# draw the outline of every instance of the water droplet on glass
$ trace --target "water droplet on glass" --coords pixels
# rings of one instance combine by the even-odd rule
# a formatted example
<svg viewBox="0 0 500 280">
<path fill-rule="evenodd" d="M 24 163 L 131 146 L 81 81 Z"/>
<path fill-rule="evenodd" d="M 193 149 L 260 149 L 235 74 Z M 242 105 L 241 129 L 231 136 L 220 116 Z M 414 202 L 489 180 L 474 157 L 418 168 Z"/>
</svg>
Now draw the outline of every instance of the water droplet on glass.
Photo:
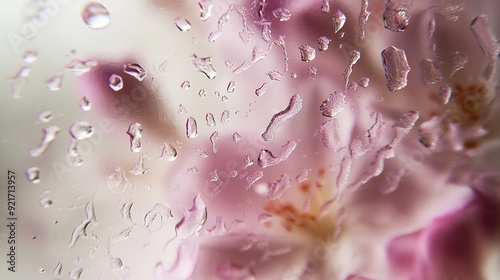
<svg viewBox="0 0 500 280">
<path fill-rule="evenodd" d="M 280 82 L 281 80 L 284 76 L 283 74 L 276 70 L 272 70 L 266 73 L 271 80 Z"/>
<path fill-rule="evenodd" d="M 464 68 L 466 63 L 468 62 L 468 56 L 464 53 L 460 52 L 456 51 L 458 52 L 453 52 L 451 55 L 451 62 L 450 60 L 451 66 L 451 73 L 450 75 L 452 76 L 458 71 Z"/>
<path fill-rule="evenodd" d="M 489 60 L 489 62 L 484 72 L 484 75 L 487 80 L 492 80 L 495 75 L 497 65 L 498 57 L 500 53 L 500 44 L 494 33 L 489 20 L 488 15 L 482 14 L 473 19 L 470 26 L 476 40 L 482 50 L 486 55 Z"/>
<path fill-rule="evenodd" d="M 98 3 L 93 2 L 86 5 L 83 10 L 81 16 L 86 25 L 93 29 L 103 29 L 109 26 L 111 22 L 111 18 L 109 13 L 107 9 L 103 5 Z"/>
<path fill-rule="evenodd" d="M 207 95 L 205 90 L 203 89 L 201 89 L 198 94 L 199 94 L 200 97 L 206 97 L 206 95 Z"/>
<path fill-rule="evenodd" d="M 219 135 L 217 131 L 216 131 L 210 136 L 210 140 L 212 144 L 212 149 L 214 153 L 217 153 L 218 150 L 217 146 L 218 138 L 219 140 Z"/>
<path fill-rule="evenodd" d="M 425 85 L 431 85 L 435 84 L 439 82 L 443 79 L 443 77 L 439 68 L 438 67 L 437 63 L 430 59 L 422 59 L 419 64 L 420 72 L 420 76 L 421 82 Z"/>
<path fill-rule="evenodd" d="M 125 175 L 125 171 L 124 170 L 121 166 L 117 166 L 112 174 L 108 177 L 107 182 L 108 189 L 116 193 L 124 193 L 126 190 L 131 188 L 132 186 L 131 182 L 129 181 Z"/>
<path fill-rule="evenodd" d="M 383 50 L 381 54 L 387 83 L 387 88 L 392 92 L 403 89 L 407 84 L 407 76 L 411 68 L 409 67 L 405 52 L 404 51 L 393 46 L 391 46 Z"/>
<path fill-rule="evenodd" d="M 291 140 L 281 147 L 279 153 L 276 157 L 273 155 L 271 151 L 264 149 L 261 150 L 258 156 L 257 163 L 258 163 L 260 167 L 265 168 L 275 165 L 279 163 L 288 159 L 291 154 L 295 149 L 297 147 L 297 143 L 296 142 Z"/>
<path fill-rule="evenodd" d="M 31 72 L 31 68 L 27 67 L 23 67 L 18 70 L 18 71 L 15 77 L 11 79 L 12 83 L 11 93 L 13 98 L 20 98 L 20 95 L 25 87 L 28 81 Z"/>
<path fill-rule="evenodd" d="M 82 269 L 84 268 L 73 268 L 69 273 L 69 279 L 72 280 L 80 280 L 82 274 L 84 270 Z"/>
<path fill-rule="evenodd" d="M 216 122 L 214 117 L 212 113 L 207 113 L 205 118 L 207 123 L 207 126 L 212 127 L 216 126 Z"/>
<path fill-rule="evenodd" d="M 26 170 L 25 174 L 27 178 L 32 184 L 36 184 L 40 183 L 40 169 L 37 167 L 31 167 Z"/>
<path fill-rule="evenodd" d="M 236 132 L 234 134 L 233 132 L 232 138 L 234 142 L 239 142 L 241 140 L 241 136 Z"/>
<path fill-rule="evenodd" d="M 123 269 L 123 263 L 121 259 L 116 257 L 112 257 L 114 258 L 111 258 L 111 265 L 113 269 L 119 271 Z"/>
<path fill-rule="evenodd" d="M 207 152 L 203 151 L 201 151 L 199 157 L 203 159 L 205 159 L 209 157 L 209 154 Z"/>
<path fill-rule="evenodd" d="M 221 115 L 220 121 L 223 125 L 224 124 L 228 122 L 230 118 L 230 114 L 228 110 L 224 110 Z"/>
<path fill-rule="evenodd" d="M 333 15 L 332 19 L 332 23 L 334 28 L 334 32 L 337 33 L 344 25 L 346 21 L 346 15 L 339 10 Z"/>
<path fill-rule="evenodd" d="M 370 78 L 368 77 L 363 77 L 359 80 L 358 84 L 360 87 L 365 88 L 369 86 Z"/>
<path fill-rule="evenodd" d="M 187 138 L 194 138 L 198 136 L 197 124 L 196 120 L 192 117 L 188 117 L 186 123 L 186 134 Z"/>
<path fill-rule="evenodd" d="M 128 74 L 132 76 L 138 80 L 139 81 L 143 81 L 147 74 L 146 70 L 140 65 L 136 63 L 128 63 L 130 64 L 125 64 L 123 67 L 123 71 Z"/>
<path fill-rule="evenodd" d="M 162 151 L 160 158 L 161 158 L 167 161 L 174 161 L 177 157 L 177 150 L 169 143 L 164 143 Z"/>
<path fill-rule="evenodd" d="M 58 91 L 61 89 L 63 80 L 63 74 L 58 74 L 54 76 L 45 81 L 45 85 L 48 90 L 53 91 Z"/>
<path fill-rule="evenodd" d="M 317 74 L 318 69 L 315 67 L 310 67 L 308 70 L 308 74 L 310 74 L 312 76 L 318 75 Z"/>
<path fill-rule="evenodd" d="M 444 85 L 440 87 L 438 93 L 438 100 L 440 104 L 444 105 L 448 103 L 451 97 L 452 93 L 452 88 L 448 85 Z"/>
<path fill-rule="evenodd" d="M 60 130 L 60 128 L 56 126 L 49 126 L 43 129 L 43 137 L 40 144 L 37 148 L 30 150 L 30 155 L 34 157 L 37 157 L 44 153 L 55 139 L 57 135 Z"/>
<path fill-rule="evenodd" d="M 344 109 L 346 104 L 345 96 L 341 92 L 335 91 L 334 93 L 330 94 L 327 100 L 323 101 L 321 105 L 320 106 L 320 110 L 323 116 L 328 117 L 334 117 Z"/>
<path fill-rule="evenodd" d="M 229 93 L 233 93 L 235 89 L 235 83 L 234 81 L 230 81 L 227 87 L 227 92 Z"/>
<path fill-rule="evenodd" d="M 178 114 L 183 115 L 187 113 L 187 111 L 183 105 L 181 103 L 178 108 Z"/>
<path fill-rule="evenodd" d="M 291 74 L 291 78 L 293 78 L 294 79 L 298 77 L 297 73 L 293 72 Z"/>
<path fill-rule="evenodd" d="M 271 200 L 276 200 L 281 198 L 284 194 L 291 186 L 291 180 L 289 175 L 287 174 L 283 174 L 280 178 L 269 185 L 269 189 L 268 191 L 267 198 Z"/>
<path fill-rule="evenodd" d="M 258 170 L 256 171 L 250 175 L 247 176 L 246 179 L 247 186 L 246 187 L 247 190 L 251 188 L 254 184 L 264 176 L 264 174 L 262 171 Z"/>
<path fill-rule="evenodd" d="M 47 198 L 44 198 L 40 199 L 39 203 L 42 208 L 48 208 L 52 206 L 53 205 L 53 201 L 51 199 Z"/>
<path fill-rule="evenodd" d="M 267 127 L 265 132 L 262 134 L 262 138 L 266 141 L 270 141 L 274 139 L 275 133 L 279 126 L 284 122 L 297 114 L 302 108 L 302 99 L 298 94 L 294 94 L 290 99 L 288 106 L 282 111 L 275 114 L 272 118 Z"/>
<path fill-rule="evenodd" d="M 198 2 L 198 4 L 200 8 L 200 19 L 204 21 L 211 17 L 211 13 L 213 6 L 212 0 L 202 0 Z"/>
<path fill-rule="evenodd" d="M 23 55 L 23 60 L 27 63 L 31 63 L 35 62 L 38 58 L 38 52 L 30 50 L 27 50 Z"/>
<path fill-rule="evenodd" d="M 80 101 L 79 103 L 80 107 L 83 111 L 89 111 L 91 109 L 91 105 L 90 101 L 89 101 L 87 96 L 84 96 Z"/>
<path fill-rule="evenodd" d="M 57 277 L 61 275 L 62 267 L 63 267 L 61 262 L 58 262 L 58 263 L 54 269 L 53 274 L 53 276 Z"/>
<path fill-rule="evenodd" d="M 38 271 L 40 272 L 38 273 L 45 273 L 45 269 L 44 268 L 40 268 Z"/>
<path fill-rule="evenodd" d="M 41 112 L 38 117 L 39 120 L 45 123 L 47 123 L 51 121 L 54 117 L 54 116 L 51 111 L 46 110 L 46 111 Z"/>
<path fill-rule="evenodd" d="M 130 150 L 135 153 L 140 152 L 142 148 L 141 140 L 142 136 L 142 133 L 143 129 L 141 124 L 139 123 L 132 123 L 129 127 L 127 133 L 130 137 Z"/>
<path fill-rule="evenodd" d="M 91 68 L 95 66 L 97 66 L 97 62 L 91 59 L 85 61 L 79 60 L 72 60 L 70 63 L 66 65 L 66 69 L 68 70 L 77 76 L 80 76 L 86 73 L 90 72 Z"/>
<path fill-rule="evenodd" d="M 133 175 L 140 175 L 144 174 L 149 171 L 149 168 L 145 168 L 144 162 L 145 158 L 145 154 L 140 152 L 138 161 L 135 163 L 133 167 L 130 171 Z"/>
<path fill-rule="evenodd" d="M 361 40 L 363 40 L 365 36 L 365 26 L 372 12 L 368 11 L 368 7 L 369 5 L 368 0 L 362 0 L 360 13 L 358 17 L 358 22 L 359 26 L 358 33 L 358 38 Z"/>
<path fill-rule="evenodd" d="M 81 121 L 82 122 L 76 122 L 71 125 L 69 129 L 71 136 L 76 140 L 83 140 L 88 138 L 92 136 L 94 132 L 94 128 L 93 127 L 90 123 Z"/>
<path fill-rule="evenodd" d="M 193 65 L 195 69 L 202 73 L 206 75 L 206 77 L 210 79 L 214 79 L 215 78 L 217 73 L 212 64 L 211 57 L 199 58 L 198 58 L 196 54 L 191 55 Z"/>
<path fill-rule="evenodd" d="M 118 91 L 122 89 L 123 87 L 123 81 L 121 76 L 114 74 L 112 74 L 109 79 L 109 87 L 115 91 Z"/>
<path fill-rule="evenodd" d="M 250 154 L 249 154 L 245 156 L 243 160 L 243 169 L 245 169 L 253 165 L 254 163 L 254 161 L 252 159 Z"/>
<path fill-rule="evenodd" d="M 191 24 L 187 19 L 180 17 L 179 17 L 174 20 L 176 26 L 181 32 L 185 32 L 190 30 L 192 28 Z"/>
<path fill-rule="evenodd" d="M 269 82 L 265 82 L 267 83 L 263 83 L 260 87 L 255 90 L 255 94 L 258 96 L 262 96 L 264 93 L 265 95 L 265 93 L 267 89 L 270 84 Z"/>
<path fill-rule="evenodd" d="M 183 218 L 176 224 L 175 228 L 176 232 L 176 236 L 180 236 L 182 239 L 186 239 L 198 233 L 202 228 L 206 221 L 207 215 L 207 210 L 205 204 L 200 195 L 198 195 L 194 198 L 192 208 L 185 212 Z"/>
<path fill-rule="evenodd" d="M 383 14 L 384 27 L 389 30 L 395 32 L 401 32 L 405 31 L 409 24 L 409 18 L 407 14 L 407 8 L 401 6 L 397 7 L 390 7 L 391 3 L 400 2 L 398 3 L 410 2 L 412 1 L 387 1 L 386 8 Z"/>
<path fill-rule="evenodd" d="M 320 51 L 324 51 L 328 50 L 329 44 L 331 40 L 325 36 L 321 36 L 323 37 L 319 37 L 317 41 L 318 44 L 318 48 Z"/>
<path fill-rule="evenodd" d="M 303 45 L 299 47 L 299 48 L 301 56 L 301 60 L 305 62 L 307 62 L 311 61 L 315 58 L 316 54 L 316 52 L 314 48 L 308 45 Z"/>
<path fill-rule="evenodd" d="M 288 9 L 284 8 L 278 8 L 273 11 L 273 13 L 274 17 L 280 21 L 288 21 L 291 17 L 291 13 Z"/>
<path fill-rule="evenodd" d="M 219 180 L 219 176 L 217 172 L 217 169 L 214 170 L 209 174 L 208 181 L 213 182 L 215 182 Z"/>
</svg>

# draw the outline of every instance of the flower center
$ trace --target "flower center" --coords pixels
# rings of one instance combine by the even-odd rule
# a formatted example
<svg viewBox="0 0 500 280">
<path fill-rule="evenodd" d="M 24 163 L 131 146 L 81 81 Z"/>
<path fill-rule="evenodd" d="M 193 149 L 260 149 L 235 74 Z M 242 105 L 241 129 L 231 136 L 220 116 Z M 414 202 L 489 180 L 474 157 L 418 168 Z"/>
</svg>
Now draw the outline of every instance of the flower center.
<svg viewBox="0 0 500 280">
<path fill-rule="evenodd" d="M 332 185 L 326 182 L 330 182 L 326 176 L 326 169 L 321 168 L 311 178 L 298 183 L 287 196 L 277 200 L 270 200 L 265 204 L 264 209 L 267 213 L 278 219 L 282 228 L 289 232 L 294 232 L 308 235 L 314 238 L 319 238 L 323 240 L 330 240 L 337 227 L 336 218 L 338 213 L 337 192 Z M 263 224 L 268 227 L 274 226 L 272 220 Z M 298 205 L 290 201 L 292 197 L 294 202 L 301 201 L 303 205 Z"/>
</svg>

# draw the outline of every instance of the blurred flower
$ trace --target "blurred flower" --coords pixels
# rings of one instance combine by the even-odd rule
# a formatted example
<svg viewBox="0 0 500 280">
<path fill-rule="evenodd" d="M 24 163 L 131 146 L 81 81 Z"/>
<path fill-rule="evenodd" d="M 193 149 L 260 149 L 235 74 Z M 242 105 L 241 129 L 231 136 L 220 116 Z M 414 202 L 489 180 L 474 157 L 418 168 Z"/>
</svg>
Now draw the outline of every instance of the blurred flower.
<svg viewBox="0 0 500 280">
<path fill-rule="evenodd" d="M 249 47 L 233 48 L 235 38 L 218 38 L 227 65 L 236 75 L 236 84 L 246 89 L 239 101 L 250 103 L 251 110 L 239 122 L 226 124 L 215 142 L 201 146 L 196 155 L 188 156 L 169 174 L 170 191 L 178 192 L 171 204 L 187 204 L 190 199 L 201 200 L 208 219 L 199 220 L 195 237 L 183 239 L 175 266 L 157 265 L 158 279 L 455 279 L 478 279 L 486 277 L 485 264 L 492 255 L 486 248 L 498 241 L 494 234 L 500 228 L 494 220 L 499 196 L 485 197 L 484 189 L 498 189 L 498 175 L 492 163 L 479 160 L 482 168 L 476 168 L 475 160 L 498 141 L 498 130 L 491 122 L 497 112 L 494 107 L 497 103 L 496 63 L 499 48 L 487 16 L 439 1 L 413 4 L 409 1 L 389 1 L 385 3 L 337 4 L 347 20 L 340 36 L 335 33 L 324 2 L 321 13 L 318 3 L 280 3 L 254 0 L 247 7 L 231 6 L 225 15 L 239 14 L 244 23 L 253 22 L 252 26 L 234 26 L 223 32 L 235 32 L 242 27 L 240 37 L 246 45 L 244 31 L 259 30 L 261 39 L 253 49 L 253 59 L 239 65 L 231 57 L 242 59 L 242 53 Z M 409 66 L 397 68 L 391 71 L 410 71 L 400 90 L 392 94 L 385 76 L 380 52 L 390 46 L 404 50 Z M 207 158 L 195 161 L 200 151 L 213 150 Z M 263 72 L 272 80 L 256 86 Z M 312 55 L 307 53 L 317 41 L 319 50 Z M 338 45 L 325 52 L 321 51 L 326 43 Z M 286 21 L 278 17 L 285 7 L 288 15 Z M 399 23 L 390 16 L 406 17 Z M 230 137 L 233 131 L 242 139 Z M 333 39 L 319 39 L 326 35 Z"/>
</svg>

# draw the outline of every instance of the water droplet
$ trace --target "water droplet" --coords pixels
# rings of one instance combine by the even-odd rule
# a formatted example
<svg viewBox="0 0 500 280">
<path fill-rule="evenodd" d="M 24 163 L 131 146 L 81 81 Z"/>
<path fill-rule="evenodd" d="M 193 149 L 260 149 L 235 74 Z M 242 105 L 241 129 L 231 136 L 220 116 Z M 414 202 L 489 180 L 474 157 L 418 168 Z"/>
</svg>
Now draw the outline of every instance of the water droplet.
<svg viewBox="0 0 500 280">
<path fill-rule="evenodd" d="M 27 50 L 23 55 L 23 60 L 27 63 L 31 63 L 35 62 L 38 58 L 38 52 L 30 50 Z"/>
<path fill-rule="evenodd" d="M 346 104 L 345 96 L 341 92 L 335 91 L 334 93 L 330 94 L 327 100 L 323 101 L 321 105 L 320 106 L 320 110 L 323 116 L 328 117 L 334 117 L 344 109 Z"/>
<path fill-rule="evenodd" d="M 278 8 L 273 11 L 273 13 L 274 17 L 280 21 L 288 21 L 291 17 L 291 13 L 288 9 L 284 8 Z"/>
<path fill-rule="evenodd" d="M 185 32 L 190 30 L 192 28 L 191 24 L 187 19 L 180 17 L 179 17 L 174 20 L 176 26 L 181 32 Z"/>
<path fill-rule="evenodd" d="M 330 11 L 330 0 L 323 0 L 322 3 L 321 8 L 321 12 L 325 13 L 329 13 Z"/>
<path fill-rule="evenodd" d="M 468 56 L 464 53 L 460 52 L 456 51 L 458 52 L 453 52 L 451 55 L 451 62 L 450 60 L 451 66 L 451 72 L 450 76 L 452 76 L 458 71 L 464 68 L 466 63 L 468 62 Z"/>
<path fill-rule="evenodd" d="M 243 160 L 243 169 L 245 169 L 253 165 L 254 163 L 254 161 L 252 159 L 250 154 L 249 154 L 245 156 Z"/>
<path fill-rule="evenodd" d="M 231 170 L 233 171 L 229 171 L 229 177 L 234 178 L 238 175 L 238 172 L 235 170 Z"/>
<path fill-rule="evenodd" d="M 241 140 L 241 136 L 236 132 L 234 133 L 233 133 L 232 137 L 234 142 L 239 142 Z"/>
<path fill-rule="evenodd" d="M 77 76 L 80 76 L 86 73 L 90 72 L 91 68 L 95 66 L 97 66 L 97 62 L 91 59 L 85 61 L 79 60 L 72 60 L 66 67 L 67 71 L 68 70 Z"/>
<path fill-rule="evenodd" d="M 230 81 L 227 87 L 227 92 L 229 93 L 233 93 L 235 89 L 235 83 L 234 81 Z"/>
<path fill-rule="evenodd" d="M 422 59 L 419 64 L 420 72 L 420 76 L 421 82 L 425 85 L 431 85 L 435 84 L 439 82 L 443 79 L 443 77 L 439 68 L 438 67 L 437 63 L 430 59 Z"/>
<path fill-rule="evenodd" d="M 295 149 L 297 147 L 297 143 L 296 142 L 291 140 L 281 147 L 279 153 L 276 157 L 268 150 L 262 149 L 259 154 L 257 161 L 260 167 L 265 168 L 275 165 L 287 159 Z"/>
<path fill-rule="evenodd" d="M 69 279 L 72 280 L 80 280 L 81 276 L 81 275 L 83 272 L 84 271 L 83 268 L 75 268 L 71 270 L 69 274 Z"/>
<path fill-rule="evenodd" d="M 186 134 L 187 138 L 194 138 L 198 136 L 197 124 L 196 120 L 192 117 L 188 117 L 186 123 Z"/>
<path fill-rule="evenodd" d="M 385 12 L 384 10 L 383 17 L 384 27 L 389 30 L 395 32 L 401 32 L 405 31 L 409 24 L 409 18 L 407 14 L 407 11 L 410 6 L 412 1 L 393 1 L 391 0 L 386 2 Z"/>
<path fill-rule="evenodd" d="M 312 76 L 318 75 L 317 74 L 318 69 L 315 67 L 310 67 L 308 70 L 308 74 L 310 74 Z"/>
<path fill-rule="evenodd" d="M 112 174 L 108 177 L 107 182 L 108 189 L 113 192 L 118 193 L 123 193 L 128 189 L 132 187 L 131 183 L 125 175 L 125 171 L 124 170 L 121 166 L 117 166 Z"/>
<path fill-rule="evenodd" d="M 82 12 L 81 16 L 86 25 L 93 29 L 103 29 L 109 26 L 111 22 L 111 18 L 109 13 L 107 9 L 103 5 L 98 3 L 92 2 L 85 6 Z"/>
<path fill-rule="evenodd" d="M 411 68 L 409 67 L 405 52 L 404 51 L 393 46 L 391 46 L 383 50 L 381 54 L 387 82 L 387 88 L 392 92 L 403 89 L 407 84 L 407 76 Z"/>
<path fill-rule="evenodd" d="M 284 122 L 297 114 L 302 108 L 302 99 L 298 94 L 294 94 L 290 99 L 288 106 L 282 111 L 275 114 L 272 118 L 266 129 L 266 131 L 262 134 L 262 138 L 266 141 L 270 141 L 274 139 L 275 133 L 279 126 Z"/>
<path fill-rule="evenodd" d="M 271 84 L 268 82 L 266 82 L 262 84 L 261 87 L 260 87 L 255 90 L 255 94 L 258 96 L 262 96 L 266 91 L 268 87 Z"/>
<path fill-rule="evenodd" d="M 230 114 L 228 110 L 224 110 L 221 115 L 220 121 L 223 125 L 224 124 L 228 122 L 230 118 Z"/>
<path fill-rule="evenodd" d="M 334 32 L 337 33 L 344 25 L 346 21 L 346 15 L 339 10 L 333 15 L 332 19 L 332 23 L 334 28 Z"/>
<path fill-rule="evenodd" d="M 138 161 L 134 164 L 133 168 L 129 171 L 134 175 L 140 175 L 144 174 L 149 171 L 149 168 L 145 168 L 144 163 L 145 158 L 144 153 L 141 153 L 140 152 Z"/>
<path fill-rule="evenodd" d="M 110 263 L 111 261 L 111 265 L 113 269 L 119 271 L 123 269 L 123 263 L 121 259 L 116 257 L 112 257 Z"/>
<path fill-rule="evenodd" d="M 301 56 L 301 60 L 305 62 L 307 62 L 311 61 L 315 58 L 316 54 L 316 53 L 315 49 L 308 45 L 303 45 L 299 47 L 299 48 Z"/>
<path fill-rule="evenodd" d="M 368 0 L 362 0 L 361 6 L 361 10 L 359 15 L 358 18 L 359 29 L 358 30 L 358 38 L 361 40 L 363 40 L 365 36 L 365 26 L 371 14 L 372 13 L 368 11 L 368 7 L 369 5 Z"/>
<path fill-rule="evenodd" d="M 352 74 L 354 63 L 355 65 L 360 58 L 361 54 L 358 50 L 352 50 L 349 54 L 349 60 L 348 65 L 346 68 L 346 69 L 343 74 L 344 78 L 344 94 L 347 92 L 350 76 Z"/>
<path fill-rule="evenodd" d="M 280 82 L 281 80 L 284 76 L 283 74 L 276 70 L 271 70 L 273 71 L 270 71 L 266 73 L 271 80 Z"/>
<path fill-rule="evenodd" d="M 212 127 L 216 126 L 216 122 L 214 117 L 212 113 L 208 113 L 207 112 L 206 117 L 207 126 Z"/>
<path fill-rule="evenodd" d="M 45 273 L 45 269 L 44 268 L 40 268 L 38 271 L 40 272 L 38 273 Z"/>
<path fill-rule="evenodd" d="M 181 104 L 180 103 L 178 110 L 178 114 L 183 115 L 187 113 L 187 111 L 183 105 Z"/>
<path fill-rule="evenodd" d="M 162 152 L 160 158 L 161 158 L 167 161 L 174 161 L 177 157 L 177 151 L 170 143 L 166 143 L 166 141 L 163 146 Z"/>
<path fill-rule="evenodd" d="M 246 187 L 247 190 L 251 188 L 254 184 L 264 176 L 263 172 L 259 170 L 256 171 L 250 175 L 247 176 L 246 179 L 247 186 Z"/>
<path fill-rule="evenodd" d="M 138 80 L 139 81 L 143 81 L 147 74 L 146 70 L 140 65 L 136 63 L 128 63 L 130 64 L 125 64 L 123 67 L 123 71 L 128 74 L 132 76 Z"/>
<path fill-rule="evenodd" d="M 211 57 L 199 58 L 198 58 L 196 54 L 191 55 L 193 65 L 195 69 L 202 73 L 206 75 L 206 77 L 210 79 L 214 79 L 215 78 L 217 73 L 212 64 Z"/>
<path fill-rule="evenodd" d="M 91 105 L 90 101 L 89 101 L 87 96 L 84 96 L 80 101 L 79 103 L 80 107 L 83 111 L 89 111 L 91 109 Z"/>
<path fill-rule="evenodd" d="M 40 183 L 40 169 L 37 167 L 30 167 L 32 168 L 28 168 L 25 173 L 27 178 L 32 184 L 36 184 Z"/>
<path fill-rule="evenodd" d="M 205 204 L 200 195 L 198 195 L 194 198 L 192 208 L 185 212 L 183 218 L 176 224 L 175 228 L 176 232 L 176 236 L 180 236 L 182 239 L 186 239 L 198 233 L 202 228 L 206 221 L 207 215 L 207 210 Z"/>
<path fill-rule="evenodd" d="M 76 122 L 71 125 L 69 129 L 71 136 L 76 140 L 83 140 L 88 138 L 92 136 L 94 132 L 94 128 L 93 127 L 90 123 L 81 121 L 82 122 Z"/>
<path fill-rule="evenodd" d="M 213 6 L 212 0 L 202 0 L 198 2 L 198 4 L 200 8 L 200 19 L 204 21 L 211 17 L 211 13 Z"/>
<path fill-rule="evenodd" d="M 63 80 L 63 74 L 58 74 L 54 76 L 45 81 L 45 85 L 48 90 L 53 91 L 58 91 L 61 89 Z"/>
<path fill-rule="evenodd" d="M 214 153 L 217 153 L 217 142 L 219 138 L 219 135 L 217 131 L 216 131 L 210 136 L 210 140 L 212 144 L 212 148 Z"/>
<path fill-rule="evenodd" d="M 42 208 L 48 208 L 52 206 L 53 205 L 53 201 L 51 199 L 47 198 L 44 198 L 40 199 L 39 203 Z"/>
<path fill-rule="evenodd" d="M 155 230 L 158 230 L 163 228 L 173 217 L 171 209 L 166 205 L 162 203 L 157 203 L 151 210 L 147 212 L 144 218 L 144 227 L 148 229 L 151 233 L 155 221 L 159 221 L 160 225 L 156 226 Z"/>
<path fill-rule="evenodd" d="M 61 275 L 62 267 L 63 267 L 61 262 L 58 262 L 58 263 L 54 269 L 53 274 L 53 276 L 57 277 Z"/>
<path fill-rule="evenodd" d="M 492 80 L 495 75 L 497 65 L 498 57 L 500 53 L 500 44 L 493 31 L 491 27 L 489 19 L 486 14 L 482 14 L 473 19 L 470 26 L 475 38 L 476 38 L 477 42 L 483 51 L 490 60 L 484 72 L 485 78 L 488 80 Z"/>
<path fill-rule="evenodd" d="M 320 51 L 324 51 L 328 50 L 329 44 L 331 40 L 325 36 L 321 36 L 323 37 L 319 37 L 317 41 L 318 44 L 318 48 Z"/>
<path fill-rule="evenodd" d="M 123 81 L 121 76 L 114 74 L 112 74 L 109 79 L 109 87 L 115 91 L 118 91 L 122 89 L 123 87 Z"/>
<path fill-rule="evenodd" d="M 291 78 L 293 78 L 294 79 L 298 77 L 297 73 L 293 72 L 291 74 Z"/>
<path fill-rule="evenodd" d="M 205 90 L 204 89 L 200 89 L 199 93 L 198 93 L 200 97 L 206 97 L 206 95 L 207 95 Z"/>
<path fill-rule="evenodd" d="M 359 80 L 358 84 L 360 87 L 365 88 L 369 86 L 370 78 L 368 77 L 363 77 Z"/>
<path fill-rule="evenodd" d="M 55 139 L 57 135 L 60 130 L 60 128 L 56 126 L 49 126 L 43 129 L 43 136 L 40 145 L 36 148 L 29 151 L 30 155 L 34 157 L 37 157 L 44 153 Z"/>
<path fill-rule="evenodd" d="M 54 116 L 51 111 L 46 110 L 46 111 L 41 112 L 38 117 L 39 120 L 45 123 L 47 123 L 51 121 L 54 117 Z"/>
<path fill-rule="evenodd" d="M 452 93 L 452 88 L 448 85 L 444 85 L 440 87 L 438 93 L 438 100 L 440 104 L 444 105 L 448 103 L 451 97 Z"/>
<path fill-rule="evenodd" d="M 130 137 L 130 150 L 135 153 L 140 152 L 142 148 L 141 140 L 142 136 L 142 133 L 143 129 L 141 124 L 136 122 L 130 125 L 128 129 L 127 133 Z"/>
<path fill-rule="evenodd" d="M 268 191 L 267 198 L 271 200 L 275 200 L 280 199 L 289 188 L 290 188 L 291 184 L 291 180 L 289 175 L 287 174 L 283 174 L 280 178 L 269 185 L 269 189 Z"/>
</svg>

